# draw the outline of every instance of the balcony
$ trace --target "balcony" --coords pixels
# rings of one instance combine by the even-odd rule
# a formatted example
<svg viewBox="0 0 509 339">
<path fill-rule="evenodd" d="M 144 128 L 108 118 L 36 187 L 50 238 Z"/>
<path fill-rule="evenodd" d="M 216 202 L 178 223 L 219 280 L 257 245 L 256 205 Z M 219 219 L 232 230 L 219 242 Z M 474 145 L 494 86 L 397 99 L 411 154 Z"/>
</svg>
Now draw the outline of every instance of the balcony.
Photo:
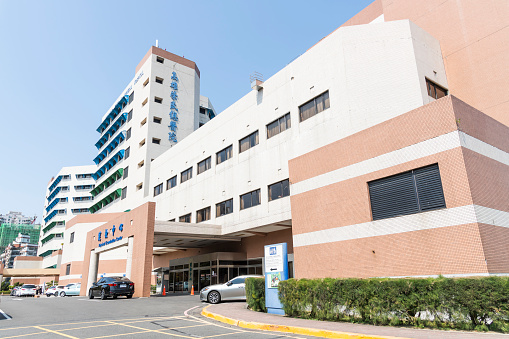
<svg viewBox="0 0 509 339">
<path fill-rule="evenodd" d="M 96 196 L 110 186 L 117 180 L 122 177 L 124 169 L 123 168 L 119 168 L 111 175 L 106 179 L 100 183 L 96 185 L 96 187 L 90 192 L 94 197 Z"/>
<path fill-rule="evenodd" d="M 94 213 L 106 206 L 116 199 L 120 197 L 122 189 L 119 188 L 114 191 L 104 198 L 97 203 L 90 207 L 89 209 L 91 213 Z"/>
<path fill-rule="evenodd" d="M 122 110 L 128 102 L 129 96 L 125 94 L 119 101 L 106 117 L 101 124 L 97 129 L 98 132 L 101 133 L 106 129 L 115 118 Z"/>
<path fill-rule="evenodd" d="M 127 132 L 123 131 L 108 144 L 96 157 L 93 161 L 98 165 L 100 162 L 106 158 L 108 154 L 109 154 L 115 149 L 125 140 L 126 133 Z"/>
<path fill-rule="evenodd" d="M 105 174 L 112 168 L 121 160 L 123 159 L 125 150 L 119 150 L 113 157 L 96 172 L 93 175 L 94 180 L 96 180 L 96 181 Z"/>
</svg>

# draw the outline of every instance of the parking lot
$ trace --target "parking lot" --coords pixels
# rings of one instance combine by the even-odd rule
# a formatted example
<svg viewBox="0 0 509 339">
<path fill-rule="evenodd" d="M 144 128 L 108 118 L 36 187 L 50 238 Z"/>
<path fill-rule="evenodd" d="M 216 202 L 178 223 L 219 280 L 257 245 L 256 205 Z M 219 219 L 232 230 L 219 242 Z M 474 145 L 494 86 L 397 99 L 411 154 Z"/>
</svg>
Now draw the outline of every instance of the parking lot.
<svg viewBox="0 0 509 339">
<path fill-rule="evenodd" d="M 201 311 L 207 304 L 201 303 L 197 296 L 179 295 L 166 297 L 124 299 L 124 298 L 101 300 L 82 297 L 48 298 L 20 298 L 3 296 L 0 300 L 0 309 L 12 320 L 0 320 L 0 338 L 71 338 L 82 339 L 119 337 L 132 338 L 224 338 L 308 338 L 304 336 L 288 335 L 269 332 L 247 330 L 217 322 L 201 316 Z"/>
</svg>

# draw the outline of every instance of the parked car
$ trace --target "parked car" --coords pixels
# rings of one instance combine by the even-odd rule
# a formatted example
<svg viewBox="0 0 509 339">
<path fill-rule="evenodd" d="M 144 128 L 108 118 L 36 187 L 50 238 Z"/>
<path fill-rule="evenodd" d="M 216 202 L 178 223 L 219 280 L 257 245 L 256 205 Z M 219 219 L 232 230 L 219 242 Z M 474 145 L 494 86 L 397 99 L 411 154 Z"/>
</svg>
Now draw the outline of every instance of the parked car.
<svg viewBox="0 0 509 339">
<path fill-rule="evenodd" d="M 16 296 L 35 296 L 36 292 L 36 286 L 31 284 L 23 284 L 16 292 Z"/>
<path fill-rule="evenodd" d="M 92 299 L 95 297 L 99 297 L 103 300 L 110 296 L 112 296 L 114 299 L 118 297 L 116 296 L 123 295 L 128 298 L 132 298 L 134 291 L 134 283 L 125 277 L 102 277 L 98 282 L 93 284 L 88 293 L 89 298 Z"/>
<path fill-rule="evenodd" d="M 59 295 L 62 297 L 67 296 L 76 296 L 80 294 L 81 284 L 82 283 L 72 283 L 65 286 L 63 291 L 62 292 L 61 290 Z"/>
<path fill-rule="evenodd" d="M 260 275 L 243 275 L 232 279 L 224 284 L 219 284 L 208 286 L 204 288 L 200 291 L 200 301 L 207 301 L 212 304 L 216 304 L 222 301 L 227 300 L 246 300 L 245 283 L 245 278 L 264 278 Z"/>
<path fill-rule="evenodd" d="M 48 288 L 45 293 L 47 297 L 54 296 L 56 296 L 55 297 L 60 295 L 60 291 L 61 293 L 64 289 L 64 286 L 53 286 L 49 288 Z"/>
<path fill-rule="evenodd" d="M 11 296 L 16 296 L 16 291 L 21 287 L 17 286 L 15 288 L 14 286 L 10 293 Z"/>
</svg>

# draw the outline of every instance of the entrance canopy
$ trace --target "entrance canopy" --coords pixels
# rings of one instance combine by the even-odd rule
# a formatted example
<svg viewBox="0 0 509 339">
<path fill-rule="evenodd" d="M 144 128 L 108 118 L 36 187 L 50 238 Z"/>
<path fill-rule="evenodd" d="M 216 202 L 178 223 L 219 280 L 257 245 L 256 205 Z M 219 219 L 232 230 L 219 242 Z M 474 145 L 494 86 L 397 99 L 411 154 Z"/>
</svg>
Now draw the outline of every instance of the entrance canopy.
<svg viewBox="0 0 509 339">
<path fill-rule="evenodd" d="M 156 220 L 154 228 L 154 247 L 153 254 L 161 254 L 191 248 L 201 248 L 217 244 L 231 242 L 240 242 L 242 238 L 234 236 L 229 236 L 221 235 L 221 226 L 212 224 L 175 222 L 161 221 Z"/>
</svg>

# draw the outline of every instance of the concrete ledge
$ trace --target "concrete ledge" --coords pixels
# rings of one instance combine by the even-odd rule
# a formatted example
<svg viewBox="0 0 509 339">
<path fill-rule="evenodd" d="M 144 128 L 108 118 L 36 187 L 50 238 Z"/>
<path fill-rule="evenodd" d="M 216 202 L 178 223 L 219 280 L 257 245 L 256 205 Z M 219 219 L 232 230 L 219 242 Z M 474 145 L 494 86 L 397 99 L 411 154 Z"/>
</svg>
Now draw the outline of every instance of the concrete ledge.
<svg viewBox="0 0 509 339">
<path fill-rule="evenodd" d="M 211 319 L 243 328 L 261 330 L 282 332 L 327 338 L 350 339 L 392 339 L 396 338 L 403 339 L 408 339 L 408 338 L 385 336 L 377 336 L 354 333 L 332 331 L 301 327 L 280 325 L 259 323 L 255 322 L 249 322 L 230 318 L 210 312 L 206 309 L 212 305 L 209 305 L 202 310 L 202 315 Z"/>
</svg>

